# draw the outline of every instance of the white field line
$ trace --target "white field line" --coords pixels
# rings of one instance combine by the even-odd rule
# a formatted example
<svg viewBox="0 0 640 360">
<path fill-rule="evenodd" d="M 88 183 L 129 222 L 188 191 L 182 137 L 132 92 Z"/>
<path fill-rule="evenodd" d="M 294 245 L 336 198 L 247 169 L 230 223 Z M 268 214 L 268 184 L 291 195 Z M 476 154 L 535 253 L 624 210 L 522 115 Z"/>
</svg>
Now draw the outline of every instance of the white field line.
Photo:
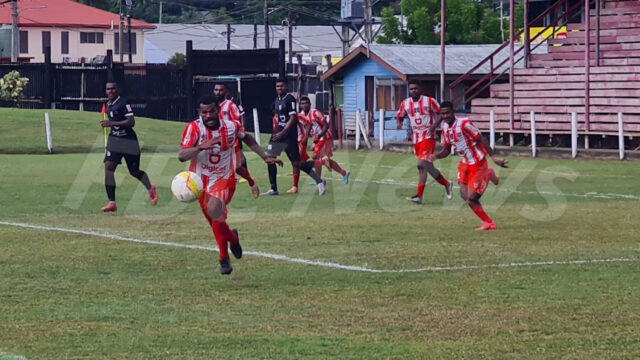
<svg viewBox="0 0 640 360">
<path fill-rule="evenodd" d="M 282 261 L 329 268 L 370 273 L 401 273 L 434 272 L 484 269 L 497 268 L 505 268 L 560 265 L 583 265 L 603 263 L 630 262 L 634 262 L 638 260 L 634 258 L 617 258 L 585 260 L 547 261 L 510 263 L 479 265 L 466 265 L 429 267 L 413 269 L 374 269 L 358 266 L 345 265 L 322 261 L 294 258 L 283 255 L 262 252 L 246 251 L 243 254 L 267 258 Z M 93 231 L 36 225 L 23 223 L 0 221 L 1 225 L 40 230 L 55 231 L 99 237 L 122 241 L 146 244 L 217 252 L 218 248 L 212 247 L 166 242 L 151 240 L 131 238 L 112 234 Z"/>
<path fill-rule="evenodd" d="M 0 350 L 0 359 L 5 360 L 27 360 L 25 357 L 4 352 Z"/>
<path fill-rule="evenodd" d="M 529 191 L 523 191 L 512 189 L 499 188 L 497 191 L 502 192 L 507 192 L 532 195 L 541 195 L 564 196 L 586 198 L 618 199 L 624 199 L 640 201 L 640 196 L 629 194 L 606 193 L 590 192 L 582 194 L 572 193 L 559 193 L 551 192 Z M 367 180 L 360 179 L 353 177 L 348 181 L 359 183 L 372 183 L 382 185 L 413 187 L 417 186 L 417 181 L 405 181 L 393 179 Z M 342 178 L 325 177 L 324 180 L 341 183 L 342 182 Z M 290 178 L 292 175 L 278 174 L 277 177 Z M 453 188 L 460 188 L 454 185 Z"/>
</svg>

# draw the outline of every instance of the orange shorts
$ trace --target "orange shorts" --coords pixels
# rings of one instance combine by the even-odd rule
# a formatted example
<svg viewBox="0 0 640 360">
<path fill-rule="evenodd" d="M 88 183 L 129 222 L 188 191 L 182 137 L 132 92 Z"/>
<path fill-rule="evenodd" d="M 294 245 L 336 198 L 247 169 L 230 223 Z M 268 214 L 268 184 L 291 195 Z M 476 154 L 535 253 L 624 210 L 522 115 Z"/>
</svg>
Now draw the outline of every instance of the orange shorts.
<svg viewBox="0 0 640 360">
<path fill-rule="evenodd" d="M 300 160 L 303 162 L 305 162 L 310 159 L 310 158 L 308 154 L 306 145 L 300 142 L 298 142 L 298 147 L 300 155 Z"/>
<path fill-rule="evenodd" d="M 317 158 L 321 158 L 325 156 L 332 157 L 333 155 L 333 143 L 332 138 L 323 137 L 322 139 L 317 142 L 314 146 L 313 153 L 314 158 L 319 157 Z"/>
<path fill-rule="evenodd" d="M 231 202 L 233 196 L 235 191 L 236 185 L 236 181 L 235 177 L 228 179 L 221 179 L 216 182 L 212 188 L 204 193 L 199 199 L 200 206 L 202 211 L 204 215 L 208 220 L 212 220 L 207 213 L 206 208 L 208 202 L 211 197 L 215 197 L 219 199 L 223 202 L 223 212 L 222 216 L 225 220 L 227 216 L 227 210 L 226 205 Z"/>
<path fill-rule="evenodd" d="M 466 184 L 469 190 L 473 191 L 479 194 L 483 194 L 487 187 L 488 183 L 488 165 L 486 159 L 483 159 L 480 163 L 472 165 L 460 162 L 458 166 L 458 170 L 457 183 Z"/>
<path fill-rule="evenodd" d="M 426 139 L 418 143 L 414 144 L 414 150 L 416 155 L 418 159 L 426 161 L 428 156 L 434 153 L 435 148 L 436 144 L 436 139 Z"/>
</svg>

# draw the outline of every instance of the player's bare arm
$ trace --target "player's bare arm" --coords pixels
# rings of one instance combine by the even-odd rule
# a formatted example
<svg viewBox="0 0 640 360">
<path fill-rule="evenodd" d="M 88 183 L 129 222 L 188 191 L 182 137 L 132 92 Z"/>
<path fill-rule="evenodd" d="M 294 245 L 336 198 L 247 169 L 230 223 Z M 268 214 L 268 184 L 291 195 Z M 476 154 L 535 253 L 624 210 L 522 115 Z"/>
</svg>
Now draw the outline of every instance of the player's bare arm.
<svg viewBox="0 0 640 360">
<path fill-rule="evenodd" d="M 317 135 L 316 139 L 319 139 L 323 137 L 329 129 L 329 125 L 328 121 L 325 121 L 322 126 L 322 128 L 321 132 Z"/>
<path fill-rule="evenodd" d="M 276 158 L 266 155 L 262 149 L 251 135 L 245 133 L 242 140 L 248 147 L 262 158 L 265 163 L 270 164 L 276 164 L 282 167 L 284 162 Z"/>
<path fill-rule="evenodd" d="M 402 130 L 403 126 L 404 118 L 404 111 L 402 115 L 403 116 L 399 116 L 395 119 L 397 119 L 397 130 Z"/>
<path fill-rule="evenodd" d="M 432 154 L 428 157 L 430 162 L 432 162 L 438 159 L 446 158 L 451 152 L 451 146 L 445 146 L 441 152 L 437 154 Z"/>
<path fill-rule="evenodd" d="M 213 148 L 213 146 L 220 143 L 221 141 L 219 137 L 215 137 L 217 138 L 212 138 L 205 141 L 200 144 L 193 147 L 181 149 L 178 154 L 178 159 L 182 162 L 195 158 L 201 151 Z"/>
<path fill-rule="evenodd" d="M 502 159 L 495 156 L 495 154 L 488 141 L 485 137 L 481 135 L 479 139 L 479 141 L 485 149 L 487 153 L 491 158 L 494 163 L 499 166 L 504 168 L 508 168 L 508 162 L 506 159 Z"/>
<path fill-rule="evenodd" d="M 295 114 L 291 114 L 289 120 L 283 129 L 283 130 L 274 135 L 273 138 L 274 142 L 279 140 L 286 135 L 292 126 L 297 123 L 297 115 Z"/>
<path fill-rule="evenodd" d="M 434 133 L 436 132 L 437 127 L 441 124 L 442 120 L 442 119 L 439 115 L 437 118 L 430 127 L 429 132 Z"/>
<path fill-rule="evenodd" d="M 105 120 L 101 121 L 101 125 L 103 128 L 106 127 L 118 126 L 121 127 L 132 127 L 135 125 L 135 121 L 134 116 L 130 115 L 125 117 L 127 118 L 126 119 L 122 121 L 113 121 Z"/>
</svg>

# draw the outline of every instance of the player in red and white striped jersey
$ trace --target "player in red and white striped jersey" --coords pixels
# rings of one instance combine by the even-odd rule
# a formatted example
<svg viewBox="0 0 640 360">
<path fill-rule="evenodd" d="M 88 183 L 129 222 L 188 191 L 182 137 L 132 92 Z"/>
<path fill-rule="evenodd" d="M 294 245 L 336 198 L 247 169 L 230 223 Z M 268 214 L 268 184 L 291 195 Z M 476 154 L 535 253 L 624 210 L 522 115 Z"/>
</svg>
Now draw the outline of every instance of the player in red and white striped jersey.
<svg viewBox="0 0 640 360">
<path fill-rule="evenodd" d="M 398 129 L 402 129 L 404 116 L 408 116 L 412 135 L 412 140 L 415 152 L 418 159 L 417 166 L 419 173 L 418 185 L 416 195 L 406 199 L 418 204 L 422 203 L 423 194 L 427 178 L 428 173 L 439 183 L 444 186 L 446 195 L 448 199 L 452 199 L 451 188 L 451 183 L 444 178 L 438 169 L 436 169 L 428 157 L 434 152 L 436 143 L 435 135 L 432 131 L 432 126 L 434 123 L 435 115 L 440 113 L 440 108 L 436 100 L 430 97 L 421 95 L 421 89 L 418 81 L 412 79 L 409 83 L 409 91 L 410 97 L 402 101 L 400 108 L 397 114 Z"/>
<path fill-rule="evenodd" d="M 308 119 L 300 117 L 298 113 L 297 116 L 298 123 L 297 132 L 297 138 L 298 148 L 300 155 L 300 161 L 303 162 L 309 161 L 310 157 L 307 151 L 307 138 L 308 136 L 307 131 Z M 300 175 L 300 168 L 294 163 L 292 163 L 293 175 L 293 183 L 292 187 L 286 192 L 290 194 L 294 194 L 298 192 L 299 179 Z M 274 132 L 277 126 L 277 120 L 274 116 Z"/>
<path fill-rule="evenodd" d="M 348 184 L 350 172 L 342 169 L 338 163 L 331 158 L 333 155 L 333 140 L 329 122 L 319 110 L 311 108 L 311 103 L 309 98 L 305 96 L 300 99 L 300 111 L 297 118 L 302 118 L 307 125 L 305 130 L 306 134 L 314 139 L 313 157 L 315 164 L 316 172 L 320 177 L 323 163 L 330 171 L 335 170 L 343 177 L 343 184 Z"/>
<path fill-rule="evenodd" d="M 232 100 L 228 99 L 228 90 L 223 83 L 218 83 L 214 85 L 214 95 L 220 104 L 220 111 L 219 115 L 221 120 L 236 121 L 243 127 L 243 119 L 244 113 L 236 105 Z M 260 192 L 258 186 L 248 171 L 247 162 L 242 150 L 242 144 L 238 140 L 234 146 L 237 159 L 236 164 L 237 168 L 235 170 L 238 175 L 247 180 L 248 184 L 251 188 L 252 196 L 255 198 L 259 197 Z"/>
<path fill-rule="evenodd" d="M 282 166 L 282 161 L 267 156 L 256 142 L 254 138 L 247 134 L 238 122 L 219 119 L 219 104 L 214 96 L 206 96 L 199 100 L 199 118 L 189 123 L 184 129 L 178 158 L 182 162 L 190 160 L 189 170 L 199 175 L 204 183 L 203 194 L 199 200 L 203 214 L 210 224 L 219 249 L 219 259 L 222 274 L 229 274 L 233 271 L 229 261 L 228 245 L 236 258 L 241 258 L 242 252 L 237 232 L 230 229 L 226 222 L 227 212 L 227 205 L 232 199 L 236 184 L 235 174 L 236 166 L 236 157 L 234 145 L 237 140 L 242 140 L 268 164 L 278 164 Z"/>
<path fill-rule="evenodd" d="M 438 159 L 447 157 L 451 152 L 453 146 L 461 158 L 458 167 L 458 174 L 457 181 L 460 186 L 460 194 L 475 214 L 483 221 L 483 225 L 475 230 L 496 230 L 496 224 L 484 211 L 479 201 L 490 180 L 496 185 L 499 181 L 492 168 L 488 167 L 486 156 L 490 156 L 496 165 L 507 168 L 507 161 L 496 157 L 487 140 L 468 118 L 456 118 L 452 102 L 442 102 L 440 116 L 442 120 L 442 141 L 444 149 L 436 155 L 431 155 L 431 159 Z"/>
</svg>

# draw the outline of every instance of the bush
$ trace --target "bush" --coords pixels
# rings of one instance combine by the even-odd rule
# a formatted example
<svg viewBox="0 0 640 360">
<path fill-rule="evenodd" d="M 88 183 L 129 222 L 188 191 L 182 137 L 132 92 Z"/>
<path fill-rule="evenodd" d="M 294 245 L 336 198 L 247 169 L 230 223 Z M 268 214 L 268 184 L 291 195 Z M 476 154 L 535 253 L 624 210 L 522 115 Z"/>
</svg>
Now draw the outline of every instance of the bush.
<svg viewBox="0 0 640 360">
<path fill-rule="evenodd" d="M 1 100 L 17 102 L 23 95 L 24 88 L 28 85 L 29 81 L 28 77 L 20 77 L 20 73 L 16 70 L 12 70 L 11 72 L 3 76 L 0 80 L 0 98 Z"/>
</svg>

